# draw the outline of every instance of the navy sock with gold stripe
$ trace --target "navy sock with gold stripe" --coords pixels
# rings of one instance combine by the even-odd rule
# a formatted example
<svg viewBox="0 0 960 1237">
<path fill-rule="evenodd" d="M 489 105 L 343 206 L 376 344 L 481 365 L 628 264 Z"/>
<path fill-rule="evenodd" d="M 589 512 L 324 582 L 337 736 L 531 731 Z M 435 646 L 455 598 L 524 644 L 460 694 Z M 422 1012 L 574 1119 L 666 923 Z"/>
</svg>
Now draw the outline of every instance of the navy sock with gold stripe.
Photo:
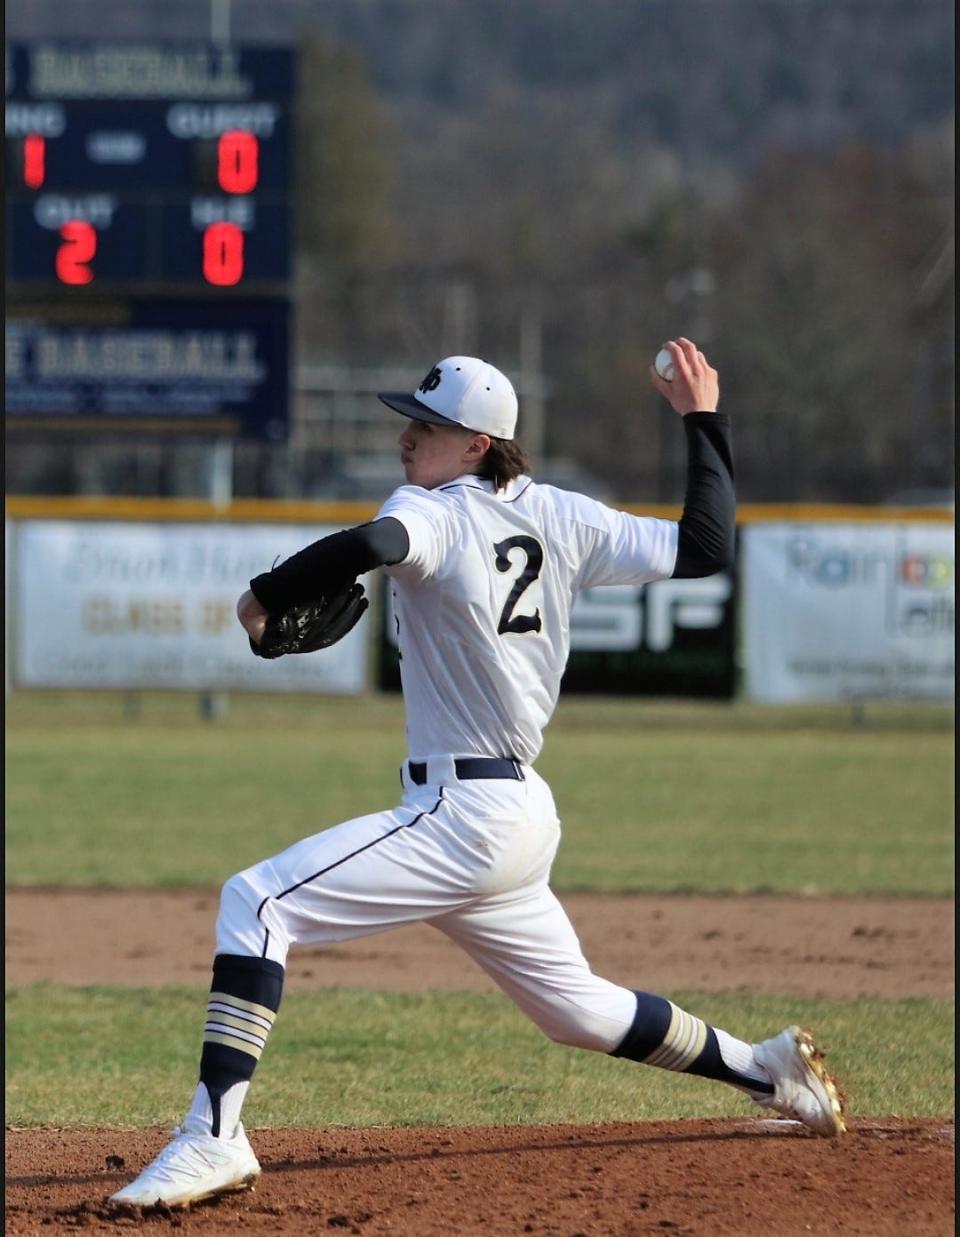
<svg viewBox="0 0 960 1237">
<path fill-rule="evenodd" d="M 724 1082 L 744 1090 L 768 1094 L 774 1090 L 768 1076 L 754 1061 L 751 1047 L 712 1027 L 660 996 L 637 991 L 637 1007 L 633 1023 L 623 1041 L 610 1055 L 625 1058 L 674 1071 L 685 1072 Z"/>
<path fill-rule="evenodd" d="M 220 1135 L 220 1100 L 227 1090 L 236 1083 L 250 1081 L 263 1049 L 281 1000 L 284 969 L 278 962 L 255 957 L 221 954 L 214 959 L 212 984 L 208 1001 L 200 1069 L 200 1082 L 206 1089 L 211 1101 L 214 1138 Z"/>
</svg>

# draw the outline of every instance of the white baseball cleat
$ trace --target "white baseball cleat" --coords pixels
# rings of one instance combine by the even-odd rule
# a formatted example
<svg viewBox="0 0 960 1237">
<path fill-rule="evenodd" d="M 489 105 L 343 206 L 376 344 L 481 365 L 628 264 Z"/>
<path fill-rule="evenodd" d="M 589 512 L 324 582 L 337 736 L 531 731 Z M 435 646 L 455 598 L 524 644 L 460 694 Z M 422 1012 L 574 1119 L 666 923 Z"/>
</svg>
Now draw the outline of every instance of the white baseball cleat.
<svg viewBox="0 0 960 1237">
<path fill-rule="evenodd" d="M 823 1065 L 823 1054 L 816 1046 L 810 1033 L 796 1026 L 790 1026 L 774 1037 L 754 1046 L 755 1060 L 768 1071 L 775 1090 L 774 1095 L 752 1094 L 752 1098 L 761 1106 L 773 1109 L 785 1117 L 797 1120 L 819 1136 L 834 1137 L 846 1132 L 842 1098 L 836 1083 Z"/>
<path fill-rule="evenodd" d="M 183 1127 L 175 1127 L 171 1141 L 132 1183 L 110 1197 L 110 1202 L 148 1208 L 163 1205 L 172 1208 L 187 1207 L 193 1203 L 212 1198 L 223 1193 L 245 1189 L 253 1183 L 262 1171 L 240 1124 L 231 1139 L 215 1138 L 205 1133 L 190 1132 Z"/>
</svg>

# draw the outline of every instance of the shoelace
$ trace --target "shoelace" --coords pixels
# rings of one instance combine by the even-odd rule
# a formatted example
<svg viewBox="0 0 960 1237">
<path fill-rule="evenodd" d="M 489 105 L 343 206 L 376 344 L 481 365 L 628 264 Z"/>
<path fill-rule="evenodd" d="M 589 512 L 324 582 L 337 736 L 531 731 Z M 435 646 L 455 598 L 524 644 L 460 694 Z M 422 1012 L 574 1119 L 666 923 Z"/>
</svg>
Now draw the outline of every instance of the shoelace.
<svg viewBox="0 0 960 1237">
<path fill-rule="evenodd" d="M 177 1126 L 171 1131 L 172 1141 L 162 1151 L 153 1165 L 154 1172 L 179 1173 L 198 1178 L 204 1168 L 217 1167 L 222 1156 L 205 1154 L 205 1149 L 194 1141 L 197 1137 L 185 1133 L 181 1127 Z M 209 1148 L 210 1153 L 215 1149 Z"/>
</svg>

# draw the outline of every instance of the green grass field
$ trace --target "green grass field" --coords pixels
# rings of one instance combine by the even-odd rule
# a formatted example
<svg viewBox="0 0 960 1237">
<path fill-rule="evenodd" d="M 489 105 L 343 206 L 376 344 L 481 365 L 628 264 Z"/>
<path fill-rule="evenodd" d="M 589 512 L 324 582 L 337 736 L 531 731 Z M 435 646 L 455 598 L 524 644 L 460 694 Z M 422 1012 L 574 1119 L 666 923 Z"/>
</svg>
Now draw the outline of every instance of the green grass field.
<svg viewBox="0 0 960 1237">
<path fill-rule="evenodd" d="M 953 891 L 952 713 L 932 706 L 870 706 L 864 724 L 855 724 L 848 707 L 782 710 L 738 704 L 669 704 L 580 698 L 562 701 L 537 767 L 553 788 L 565 834 L 553 876 L 556 888 L 616 891 L 722 890 L 946 894 Z M 214 886 L 239 869 L 341 820 L 395 804 L 400 793 L 398 771 L 404 753 L 400 702 L 382 697 L 343 700 L 234 698 L 225 721 L 203 721 L 195 697 L 145 697 L 139 721 L 126 717 L 120 696 L 13 696 L 7 706 L 7 883 L 89 886 Z"/>
<path fill-rule="evenodd" d="M 538 767 L 553 787 L 565 831 L 553 882 L 558 889 L 736 891 L 763 890 L 932 896 L 953 892 L 953 717 L 946 707 L 870 704 L 860 716 L 843 707 L 776 709 L 745 705 L 570 699 L 560 706 Z M 192 696 L 148 695 L 139 700 L 108 695 L 12 695 L 7 708 L 7 883 L 16 885 L 213 886 L 241 867 L 340 820 L 397 802 L 404 735 L 399 701 L 373 696 L 354 700 L 235 697 L 222 721 L 204 721 Z M 589 1121 L 737 1114 L 749 1107 L 725 1088 L 551 1045 L 500 996 L 452 992 L 405 995 L 332 988 L 321 995 L 289 993 L 264 1058 L 271 1084 L 252 1090 L 248 1124 L 388 1124 Z M 7 991 L 7 1122 L 147 1125 L 178 1120 L 194 1080 L 204 989 L 84 989 L 39 985 Z M 815 1024 L 849 1090 L 853 1112 L 945 1116 L 953 1104 L 953 1002 L 925 1000 L 831 1002 L 728 994 L 670 993 L 684 1006 L 746 1038 L 760 1038 L 791 1020 Z"/>
<path fill-rule="evenodd" d="M 552 1044 L 509 1003 L 498 995 L 457 992 L 375 993 L 333 987 L 320 994 L 288 993 L 261 1063 L 265 1084 L 253 1087 L 244 1119 L 248 1125 L 385 1125 L 586 1122 L 736 1115 L 755 1110 L 730 1088 Z M 204 1001 L 201 991 L 176 988 L 132 990 L 88 989 L 38 985 L 8 993 L 7 1123 L 146 1125 L 179 1121 L 194 1084 Z M 949 1114 L 953 1103 L 952 1002 L 919 1000 L 837 1002 L 788 1000 L 782 997 L 683 993 L 668 994 L 682 1006 L 748 1039 L 761 1039 L 790 1021 L 811 1022 L 824 1042 L 830 1065 L 845 1082 L 852 1112 L 928 1116 Z"/>
</svg>

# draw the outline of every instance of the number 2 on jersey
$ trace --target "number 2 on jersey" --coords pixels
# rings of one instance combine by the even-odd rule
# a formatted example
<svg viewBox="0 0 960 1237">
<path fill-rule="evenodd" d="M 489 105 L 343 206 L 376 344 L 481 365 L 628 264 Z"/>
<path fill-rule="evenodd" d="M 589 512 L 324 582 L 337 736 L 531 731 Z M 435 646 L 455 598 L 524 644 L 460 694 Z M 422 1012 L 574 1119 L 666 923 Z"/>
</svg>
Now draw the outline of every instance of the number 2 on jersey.
<svg viewBox="0 0 960 1237">
<path fill-rule="evenodd" d="M 543 625 L 538 608 L 533 615 L 512 615 L 522 594 L 539 575 L 543 564 L 544 552 L 540 543 L 533 537 L 516 535 L 495 544 L 496 557 L 495 566 L 500 573 L 508 572 L 514 565 L 509 558 L 510 550 L 519 548 L 525 556 L 523 567 L 509 594 L 500 616 L 497 630 L 499 634 L 512 633 L 517 634 L 538 633 Z"/>
</svg>

